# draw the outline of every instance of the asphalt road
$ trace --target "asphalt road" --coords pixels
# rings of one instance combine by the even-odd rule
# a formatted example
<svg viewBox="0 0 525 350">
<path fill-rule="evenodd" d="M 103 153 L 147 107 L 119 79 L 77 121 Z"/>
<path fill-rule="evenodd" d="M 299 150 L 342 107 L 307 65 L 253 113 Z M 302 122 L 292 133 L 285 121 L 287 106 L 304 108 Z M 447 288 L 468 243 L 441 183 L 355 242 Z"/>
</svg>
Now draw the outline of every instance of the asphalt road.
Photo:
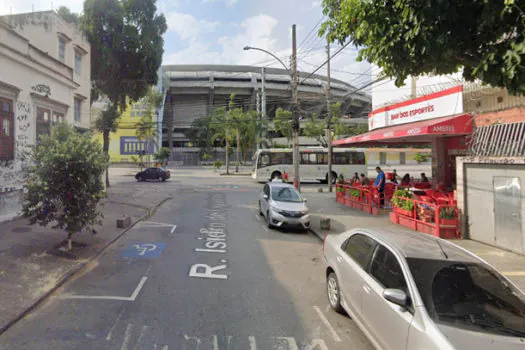
<svg viewBox="0 0 525 350">
<path fill-rule="evenodd" d="M 146 222 L 139 223 L 110 248 L 82 274 L 66 284 L 43 305 L 0 337 L 0 349 L 210 349 L 214 350 L 255 349 L 372 349 L 371 345 L 350 318 L 329 311 L 325 293 L 323 260 L 320 241 L 308 233 L 268 230 L 255 210 L 260 185 L 247 178 L 193 176 L 188 171 L 176 173 L 167 183 L 137 183 L 130 177 L 115 180 L 132 191 L 158 190 L 160 185 L 173 194 L 173 200 L 167 202 Z"/>
</svg>

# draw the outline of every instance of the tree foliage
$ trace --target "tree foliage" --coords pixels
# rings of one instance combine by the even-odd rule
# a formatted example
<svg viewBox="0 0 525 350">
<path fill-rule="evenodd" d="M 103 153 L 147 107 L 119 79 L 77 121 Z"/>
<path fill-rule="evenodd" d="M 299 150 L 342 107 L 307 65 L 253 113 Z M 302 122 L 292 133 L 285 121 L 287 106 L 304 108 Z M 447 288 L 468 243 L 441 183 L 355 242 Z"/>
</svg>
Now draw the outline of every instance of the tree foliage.
<svg viewBox="0 0 525 350">
<path fill-rule="evenodd" d="M 163 163 L 171 157 L 172 151 L 170 148 L 163 147 L 161 148 L 160 148 L 158 152 L 154 154 L 155 160 L 156 160 L 161 163 Z"/>
<path fill-rule="evenodd" d="M 341 109 L 341 103 L 338 102 L 330 105 L 330 114 L 332 130 L 332 136 L 330 141 L 332 141 L 336 138 L 343 136 L 357 135 L 367 131 L 366 127 L 359 125 L 349 125 L 341 121 L 342 114 Z M 328 147 L 329 141 L 326 136 L 327 120 L 328 119 L 322 120 L 313 115 L 306 123 L 304 129 L 304 135 L 310 137 L 314 138 L 324 147 Z"/>
<path fill-rule="evenodd" d="M 79 24 L 80 22 L 80 16 L 77 14 L 72 12 L 65 6 L 60 6 L 57 12 L 66 22 L 74 24 Z"/>
<path fill-rule="evenodd" d="M 84 12 L 80 22 L 83 30 L 91 45 L 91 102 L 96 101 L 100 96 L 108 99 L 112 113 L 104 113 L 98 118 L 108 118 L 95 124 L 103 134 L 104 151 L 107 155 L 109 151 L 109 134 L 128 102 L 135 102 L 147 94 L 152 85 L 156 84 L 158 80 L 157 73 L 162 61 L 164 39 L 162 35 L 167 31 L 165 16 L 157 13 L 156 0 L 84 0 Z M 106 176 L 106 185 L 109 186 L 109 180 Z"/>
<path fill-rule="evenodd" d="M 98 142 L 94 141 L 89 133 L 83 134 L 76 132 L 74 128 L 66 124 L 57 124 L 52 130 L 50 136 L 42 136 L 40 143 L 36 146 L 31 155 L 32 166 L 28 171 L 22 203 L 22 210 L 24 217 L 29 218 L 31 224 L 37 223 L 43 226 L 52 225 L 53 229 L 66 230 L 69 239 L 74 234 L 85 229 L 93 229 L 95 224 L 101 224 L 101 214 L 98 208 L 99 201 L 106 195 L 101 177 L 108 166 L 108 161 Z"/>
<path fill-rule="evenodd" d="M 402 86 L 409 75 L 416 76 L 427 74 L 450 74 L 462 70 L 463 77 L 468 81 L 478 80 L 496 87 L 507 88 L 512 94 L 525 94 L 525 68 L 523 62 L 525 58 L 525 44 L 524 40 L 525 28 L 525 0 L 475 1 L 414 1 L 394 0 L 386 2 L 382 0 L 323 0 L 324 14 L 329 18 L 321 27 L 319 35 L 327 34 L 330 41 L 345 42 L 349 40 L 358 47 L 362 47 L 357 60 L 365 59 L 379 66 L 386 76 L 394 78 L 397 86 Z"/>
<path fill-rule="evenodd" d="M 193 145 L 195 147 L 199 147 L 203 155 L 210 152 L 214 142 L 212 138 L 215 134 L 212 124 L 213 120 L 213 116 L 206 116 L 193 120 L 190 128 L 185 131 L 185 135 Z"/>
<path fill-rule="evenodd" d="M 282 109 L 280 106 L 276 111 L 274 121 L 273 119 L 274 125 L 274 130 L 279 132 L 289 141 L 291 141 L 293 136 L 292 123 L 292 112 Z"/>
</svg>

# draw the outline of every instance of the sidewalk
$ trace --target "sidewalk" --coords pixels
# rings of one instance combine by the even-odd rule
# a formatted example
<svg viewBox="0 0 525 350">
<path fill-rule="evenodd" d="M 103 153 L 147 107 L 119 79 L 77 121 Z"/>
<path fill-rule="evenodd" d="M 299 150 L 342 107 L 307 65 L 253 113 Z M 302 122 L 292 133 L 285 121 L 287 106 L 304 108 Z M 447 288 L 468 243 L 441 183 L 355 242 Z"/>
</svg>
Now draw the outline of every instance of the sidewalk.
<svg viewBox="0 0 525 350">
<path fill-rule="evenodd" d="M 378 216 L 373 216 L 355 209 L 350 208 L 336 202 L 335 193 L 308 193 L 304 195 L 308 200 L 307 204 L 310 209 L 311 213 L 316 213 L 311 215 L 311 231 L 323 240 L 326 234 L 337 234 L 357 227 L 368 228 L 393 227 L 400 228 L 402 227 L 391 223 L 387 214 L 382 214 Z M 470 251 L 489 263 L 513 281 L 521 289 L 525 292 L 525 256 L 494 247 L 478 242 L 470 240 L 450 240 L 454 243 Z M 327 217 L 331 218 L 331 230 L 327 232 L 320 229 L 320 217 Z"/>
<path fill-rule="evenodd" d="M 0 224 L 0 334 L 14 322 L 22 317 L 50 293 L 83 267 L 114 241 L 128 230 L 116 228 L 116 220 L 124 215 L 130 216 L 132 225 L 141 219 L 150 215 L 153 210 L 169 198 L 169 194 L 147 193 L 138 193 L 117 185 L 110 188 L 109 195 L 105 202 L 103 225 L 97 227 L 98 234 L 94 235 L 86 233 L 78 234 L 73 236 L 73 241 L 88 245 L 77 255 L 77 260 L 63 258 L 48 253 L 67 238 L 65 233 L 36 225 L 30 226 L 27 220 L 23 219 Z"/>
</svg>

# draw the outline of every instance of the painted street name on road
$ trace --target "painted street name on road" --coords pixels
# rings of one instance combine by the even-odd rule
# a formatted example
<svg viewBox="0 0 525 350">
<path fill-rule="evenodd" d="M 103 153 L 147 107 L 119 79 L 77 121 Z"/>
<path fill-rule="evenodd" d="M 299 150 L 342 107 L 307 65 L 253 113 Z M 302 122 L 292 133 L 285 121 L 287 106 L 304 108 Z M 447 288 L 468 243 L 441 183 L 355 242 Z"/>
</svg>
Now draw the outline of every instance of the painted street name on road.
<svg viewBox="0 0 525 350">
<path fill-rule="evenodd" d="M 227 248 L 226 207 L 225 196 L 222 194 L 211 194 L 210 199 L 210 207 L 205 215 L 208 220 L 208 224 L 206 228 L 202 228 L 199 232 L 202 236 L 198 236 L 197 239 L 202 242 L 202 246 L 194 249 L 195 252 L 209 254 L 227 254 Z M 228 274 L 224 273 L 227 268 L 226 260 L 221 258 L 216 265 L 211 265 L 200 263 L 195 264 L 190 267 L 189 276 L 197 278 L 222 279 L 228 279 Z"/>
</svg>

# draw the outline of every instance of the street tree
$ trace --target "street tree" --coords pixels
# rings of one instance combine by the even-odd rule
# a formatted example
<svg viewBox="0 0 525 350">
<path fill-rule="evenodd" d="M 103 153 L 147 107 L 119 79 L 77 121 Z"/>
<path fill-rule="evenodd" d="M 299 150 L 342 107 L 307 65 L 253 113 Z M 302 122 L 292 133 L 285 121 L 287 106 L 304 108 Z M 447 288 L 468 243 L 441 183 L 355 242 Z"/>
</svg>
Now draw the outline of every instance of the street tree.
<svg viewBox="0 0 525 350">
<path fill-rule="evenodd" d="M 96 124 L 104 128 L 98 130 L 103 134 L 104 152 L 108 155 L 109 145 L 109 135 L 115 122 L 126 107 L 128 102 L 135 102 L 146 95 L 151 86 L 156 84 L 158 80 L 157 72 L 161 64 L 163 52 L 163 35 L 167 29 L 166 21 L 164 15 L 157 13 L 156 0 L 84 0 L 84 11 L 81 22 L 83 30 L 86 34 L 91 46 L 91 77 L 92 81 L 91 100 L 95 102 L 101 95 L 108 99 L 112 113 L 102 113 L 100 117 L 109 119 Z M 109 186 L 109 179 L 106 175 L 106 185 Z"/>
<path fill-rule="evenodd" d="M 89 133 L 83 134 L 79 133 L 71 126 L 64 123 L 54 126 L 49 136 L 42 136 L 39 143 L 33 150 L 30 157 L 32 165 L 26 175 L 26 182 L 22 202 L 23 217 L 29 218 L 30 224 L 51 225 L 53 229 L 63 230 L 67 233 L 68 249 L 72 250 L 72 235 L 87 229 L 93 231 L 96 224 L 102 224 L 102 215 L 99 209 L 99 201 L 106 196 L 102 177 L 108 166 L 108 158 L 102 151 L 100 144 L 94 140 Z"/>
<path fill-rule="evenodd" d="M 136 125 L 136 135 L 138 140 L 142 141 L 146 141 L 146 153 L 149 159 L 153 150 L 149 148 L 153 145 L 156 150 L 160 148 L 156 140 L 159 134 L 158 129 L 154 121 L 154 111 L 161 107 L 163 95 L 152 88 L 151 87 L 146 96 L 141 99 L 141 105 L 145 106 L 141 120 Z"/>
<path fill-rule="evenodd" d="M 260 129 L 259 123 L 258 122 L 259 118 L 259 114 L 254 111 L 248 111 L 243 114 L 242 119 L 240 125 L 240 147 L 243 154 L 243 159 L 246 164 L 247 158 L 247 153 L 250 148 L 256 148 L 258 140 L 258 136 Z"/>
<path fill-rule="evenodd" d="M 523 63 L 525 59 L 525 15 L 523 11 L 525 4 L 524 0 L 478 1 L 413 1 L 393 0 L 385 4 L 385 0 L 323 0 L 323 13 L 329 18 L 323 24 L 319 32 L 321 36 L 326 34 L 329 40 L 344 43 L 348 41 L 360 48 L 358 60 L 364 59 L 379 66 L 387 77 L 395 78 L 396 86 L 402 86 L 409 75 L 416 76 L 427 74 L 443 75 L 462 71 L 463 78 L 469 82 L 478 79 L 483 83 L 508 89 L 511 94 L 525 94 L 525 71 Z"/>
<path fill-rule="evenodd" d="M 74 24 L 78 24 L 80 23 L 80 19 L 81 17 L 77 14 L 70 11 L 70 9 L 65 6 L 60 6 L 57 11 L 57 12 L 66 22 Z"/>
<path fill-rule="evenodd" d="M 230 150 L 231 144 L 235 135 L 235 129 L 231 120 L 231 116 L 229 112 L 224 106 L 220 108 L 216 109 L 212 118 L 212 122 L 214 126 L 214 133 L 211 139 L 213 141 L 219 139 L 225 142 L 226 174 L 229 174 L 229 162 Z"/>
<path fill-rule="evenodd" d="M 159 151 L 154 154 L 154 156 L 155 160 L 162 164 L 163 164 L 171 157 L 172 151 L 171 149 L 166 147 L 163 147 L 159 149 Z"/>
<path fill-rule="evenodd" d="M 211 139 L 215 135 L 215 131 L 212 124 L 213 122 L 213 116 L 203 116 L 205 117 L 198 118 L 192 121 L 190 128 L 185 131 L 185 135 L 189 140 L 195 147 L 199 147 L 201 151 L 201 157 L 210 153 L 214 143 L 214 140 Z"/>
<path fill-rule="evenodd" d="M 282 109 L 280 106 L 276 111 L 274 121 L 273 119 L 274 125 L 273 129 L 281 133 L 283 137 L 285 137 L 291 143 L 293 135 L 292 124 L 292 112 Z"/>
</svg>

